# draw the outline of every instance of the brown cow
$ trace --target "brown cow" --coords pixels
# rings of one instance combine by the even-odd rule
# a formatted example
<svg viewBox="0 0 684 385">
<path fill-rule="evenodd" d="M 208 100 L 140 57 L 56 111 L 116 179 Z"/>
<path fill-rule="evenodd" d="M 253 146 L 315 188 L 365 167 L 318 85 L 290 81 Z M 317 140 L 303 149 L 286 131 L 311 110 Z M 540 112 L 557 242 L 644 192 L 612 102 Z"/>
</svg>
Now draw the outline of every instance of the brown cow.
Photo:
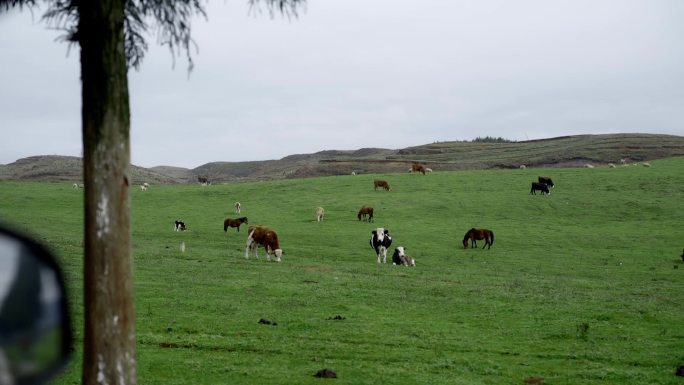
<svg viewBox="0 0 684 385">
<path fill-rule="evenodd" d="M 377 190 L 378 187 L 380 187 L 387 191 L 390 191 L 390 187 L 388 182 L 384 180 L 376 180 L 378 179 L 374 180 L 374 190 Z"/>
<path fill-rule="evenodd" d="M 419 163 L 413 163 L 411 168 L 410 172 L 421 172 L 424 176 L 426 173 L 426 168 L 423 164 Z"/>
<path fill-rule="evenodd" d="M 253 250 L 256 258 L 258 259 L 257 249 L 259 245 L 263 246 L 266 250 L 267 254 L 267 259 L 271 261 L 271 254 L 274 254 L 276 262 L 280 262 L 284 251 L 280 247 L 278 237 L 276 232 L 268 227 L 251 225 L 248 229 L 248 233 L 249 233 L 245 249 L 245 258 L 249 258 L 249 251 Z"/>
</svg>

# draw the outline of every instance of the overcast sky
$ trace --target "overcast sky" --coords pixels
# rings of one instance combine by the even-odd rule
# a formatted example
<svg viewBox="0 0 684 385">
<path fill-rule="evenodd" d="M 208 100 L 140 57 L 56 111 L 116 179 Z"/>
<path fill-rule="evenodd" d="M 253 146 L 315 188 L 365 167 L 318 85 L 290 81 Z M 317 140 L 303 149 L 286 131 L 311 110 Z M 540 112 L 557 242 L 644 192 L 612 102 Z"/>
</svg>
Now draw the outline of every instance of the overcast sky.
<svg viewBox="0 0 684 385">
<path fill-rule="evenodd" d="M 184 57 L 173 59 L 167 49 L 156 45 L 156 37 L 149 37 L 150 49 L 139 71 L 130 70 L 132 163 L 146 167 L 165 165 L 193 168 L 209 162 L 278 159 L 287 155 L 335 149 L 352 150 L 367 147 L 399 148 L 441 141 L 464 140 L 487 136 L 521 140 L 580 134 L 643 132 L 684 135 L 684 0 L 373 0 L 310 0 L 297 19 L 250 15 L 246 0 L 216 0 L 208 4 L 208 19 L 193 19 L 193 35 L 200 51 L 194 54 L 195 68 L 189 77 Z M 41 10 L 0 14 L 0 165 L 31 155 L 81 155 L 79 49 L 54 41 L 60 34 L 40 22 Z"/>
</svg>

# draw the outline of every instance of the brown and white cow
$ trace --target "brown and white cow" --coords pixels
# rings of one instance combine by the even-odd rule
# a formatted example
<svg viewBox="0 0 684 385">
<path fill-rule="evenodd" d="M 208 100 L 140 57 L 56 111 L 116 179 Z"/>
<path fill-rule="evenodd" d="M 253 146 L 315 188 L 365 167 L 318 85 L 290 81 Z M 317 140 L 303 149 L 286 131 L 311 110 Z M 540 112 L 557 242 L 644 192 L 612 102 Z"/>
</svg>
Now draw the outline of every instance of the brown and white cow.
<svg viewBox="0 0 684 385">
<path fill-rule="evenodd" d="M 390 191 L 390 187 L 388 182 L 384 180 L 380 180 L 376 179 L 375 181 L 374 179 L 374 190 L 377 190 L 378 187 L 380 187 L 384 189 L 386 191 Z"/>
<path fill-rule="evenodd" d="M 267 260 L 271 261 L 271 254 L 274 254 L 276 262 L 281 262 L 281 258 L 283 254 L 283 251 L 280 246 L 277 234 L 274 230 L 264 226 L 253 226 L 248 227 L 248 233 L 249 233 L 245 249 L 245 258 L 249 259 L 249 251 L 253 250 L 256 258 L 258 259 L 258 255 L 257 250 L 258 246 L 262 246 L 266 249 L 267 255 Z"/>
<path fill-rule="evenodd" d="M 424 176 L 426 172 L 426 168 L 423 164 L 419 163 L 413 163 L 409 172 L 421 172 Z"/>
</svg>

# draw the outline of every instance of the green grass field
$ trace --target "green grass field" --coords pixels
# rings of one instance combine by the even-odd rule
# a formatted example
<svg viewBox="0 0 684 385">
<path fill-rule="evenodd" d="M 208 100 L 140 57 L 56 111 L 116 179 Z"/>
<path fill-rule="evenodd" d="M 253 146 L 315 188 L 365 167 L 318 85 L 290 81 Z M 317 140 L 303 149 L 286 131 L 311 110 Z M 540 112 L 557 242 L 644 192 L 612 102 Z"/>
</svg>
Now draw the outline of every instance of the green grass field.
<svg viewBox="0 0 684 385">
<path fill-rule="evenodd" d="M 544 377 L 544 384 L 684 384 L 674 373 L 677 365 L 684 364 L 684 265 L 680 257 L 684 243 L 684 157 L 651 162 L 653 167 L 435 172 L 426 176 L 413 174 L 361 175 L 219 185 L 153 185 L 147 192 L 132 189 L 134 275 L 137 327 L 138 383 L 147 384 L 319 384 L 313 374 L 322 367 L 337 371 L 336 384 L 521 384 L 528 377 Z M 34 234 L 59 254 L 69 282 L 77 342 L 73 362 L 58 384 L 80 384 L 83 306 L 82 299 L 82 190 L 73 190 L 70 184 L 1 181 L 0 219 Z M 222 225 L 237 200 L 251 224 L 265 224 L 277 230 L 285 253 L 282 263 L 259 260 L 243 258 L 247 226 L 224 233 Z M 414 268 L 378 264 L 368 241 L 374 227 L 389 228 L 394 246 L 405 246 L 418 265 Z M 471 226 L 493 229 L 496 241 L 490 250 L 464 249 L 460 240 Z M 530 183 L 539 175 L 550 175 L 557 184 L 550 196 L 529 195 Z M 375 207 L 375 223 L 358 222 L 355 214 L 363 204 Z M 372 179 L 381 177 L 391 182 L 392 192 L 373 191 Z M 172 232 L 174 219 L 184 219 L 188 232 Z M 314 221 L 314 208 L 324 206 L 326 218 L 321 224 Z M 262 318 L 277 322 L 276 326 L 257 323 Z M 180 241 L 186 242 L 186 252 L 179 252 Z"/>
</svg>

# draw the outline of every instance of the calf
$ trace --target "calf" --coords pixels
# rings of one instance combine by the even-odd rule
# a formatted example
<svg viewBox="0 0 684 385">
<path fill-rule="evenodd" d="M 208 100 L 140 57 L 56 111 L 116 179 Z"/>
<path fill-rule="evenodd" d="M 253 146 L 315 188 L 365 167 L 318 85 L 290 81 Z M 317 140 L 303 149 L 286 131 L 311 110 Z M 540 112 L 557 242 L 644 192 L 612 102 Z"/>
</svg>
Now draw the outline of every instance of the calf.
<svg viewBox="0 0 684 385">
<path fill-rule="evenodd" d="M 262 226 L 251 226 L 247 229 L 249 233 L 245 249 L 245 258 L 249 259 L 249 251 L 253 250 L 256 258 L 258 259 L 257 247 L 260 245 L 266 249 L 268 262 L 271 260 L 271 254 L 274 254 L 276 262 L 281 262 L 281 258 L 283 254 L 283 251 L 280 247 L 277 233 L 272 229 Z"/>
<path fill-rule="evenodd" d="M 546 194 L 545 193 L 550 195 L 550 192 L 547 185 L 543 183 L 533 182 L 532 182 L 530 194 L 532 194 L 536 195 L 536 190 L 540 190 L 542 195 Z"/>
<path fill-rule="evenodd" d="M 323 220 L 325 213 L 325 212 L 324 208 L 320 207 L 318 207 L 317 209 L 316 207 L 315 215 L 317 222 L 321 222 Z"/>
<path fill-rule="evenodd" d="M 540 176 L 538 178 L 538 182 L 546 184 L 549 187 L 554 188 L 555 186 L 551 178 L 550 177 Z"/>
<path fill-rule="evenodd" d="M 374 180 L 374 190 L 377 190 L 378 187 L 380 187 L 384 189 L 386 191 L 390 191 L 390 187 L 388 182 L 384 180 Z"/>
<path fill-rule="evenodd" d="M 181 220 L 176 220 L 175 223 L 174 227 L 174 231 L 184 231 L 186 230 L 186 226 L 184 222 Z"/>
<path fill-rule="evenodd" d="M 401 246 L 396 247 L 394 253 L 392 257 L 393 265 L 411 266 L 415 267 L 415 260 L 411 257 L 405 254 L 405 248 Z"/>
<path fill-rule="evenodd" d="M 389 230 L 382 228 L 378 228 L 372 231 L 372 235 L 370 239 L 370 245 L 375 251 L 378 257 L 377 262 L 381 264 L 381 257 L 382 259 L 382 263 L 386 263 L 387 251 L 392 242 L 392 238 L 389 234 Z"/>
</svg>

